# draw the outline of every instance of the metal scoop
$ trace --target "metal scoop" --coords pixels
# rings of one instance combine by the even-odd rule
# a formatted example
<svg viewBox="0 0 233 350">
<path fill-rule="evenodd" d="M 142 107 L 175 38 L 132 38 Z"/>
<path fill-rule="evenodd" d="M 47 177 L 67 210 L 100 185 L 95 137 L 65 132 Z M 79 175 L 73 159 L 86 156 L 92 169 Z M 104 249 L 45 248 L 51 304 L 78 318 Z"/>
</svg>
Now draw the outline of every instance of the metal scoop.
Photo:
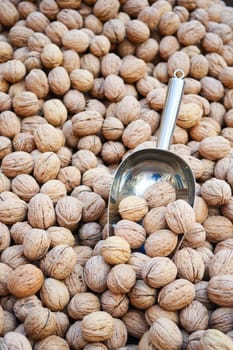
<svg viewBox="0 0 233 350">
<path fill-rule="evenodd" d="M 176 198 L 186 200 L 190 205 L 194 205 L 195 193 L 195 180 L 191 168 L 182 158 L 168 150 L 170 146 L 183 93 L 184 83 L 184 72 L 181 70 L 176 70 L 173 77 L 169 81 L 165 104 L 161 118 L 160 128 L 157 143 L 157 148 L 147 148 L 138 150 L 129 155 L 126 159 L 122 161 L 116 171 L 111 188 L 108 205 L 108 234 L 112 236 L 114 226 L 121 218 L 118 212 L 119 203 L 124 197 L 132 195 L 142 196 L 148 187 L 158 181 L 166 181 L 173 185 L 176 190 Z"/>
</svg>

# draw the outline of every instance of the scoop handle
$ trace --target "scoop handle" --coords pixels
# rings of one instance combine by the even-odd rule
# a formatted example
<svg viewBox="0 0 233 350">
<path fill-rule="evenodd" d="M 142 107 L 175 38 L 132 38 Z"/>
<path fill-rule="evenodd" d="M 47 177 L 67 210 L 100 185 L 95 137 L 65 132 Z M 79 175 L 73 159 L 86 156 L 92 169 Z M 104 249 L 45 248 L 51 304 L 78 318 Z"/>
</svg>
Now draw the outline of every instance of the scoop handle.
<svg viewBox="0 0 233 350">
<path fill-rule="evenodd" d="M 161 118 L 160 127 L 157 143 L 157 148 L 167 150 L 170 148 L 171 141 L 176 123 L 177 117 L 179 112 L 180 104 L 182 99 L 184 87 L 184 73 L 182 69 L 178 69 L 174 72 L 174 76 L 169 80 L 166 98 L 164 107 Z"/>
</svg>

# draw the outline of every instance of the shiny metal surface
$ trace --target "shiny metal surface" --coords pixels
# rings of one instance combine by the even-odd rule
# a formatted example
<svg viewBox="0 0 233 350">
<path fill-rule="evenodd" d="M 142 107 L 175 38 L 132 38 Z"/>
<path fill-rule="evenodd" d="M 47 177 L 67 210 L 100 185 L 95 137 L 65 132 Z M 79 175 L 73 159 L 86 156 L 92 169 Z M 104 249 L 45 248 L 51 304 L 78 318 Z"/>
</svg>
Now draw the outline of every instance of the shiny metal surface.
<svg viewBox="0 0 233 350">
<path fill-rule="evenodd" d="M 176 190 L 177 199 L 185 199 L 190 205 L 194 205 L 195 191 L 195 179 L 191 169 L 185 161 L 177 155 L 169 151 L 170 144 L 176 121 L 183 92 L 184 83 L 182 73 L 179 77 L 175 74 L 181 73 L 176 71 L 173 77 L 169 82 L 167 95 L 165 105 L 161 119 L 160 132 L 157 143 L 158 148 L 148 148 L 139 150 L 132 153 L 120 164 L 115 173 L 113 183 L 111 187 L 108 206 L 108 221 L 109 235 L 111 235 L 115 224 L 121 219 L 118 213 L 119 202 L 125 197 L 131 195 L 135 195 L 142 196 L 147 188 L 154 183 L 160 181 L 166 181 L 173 185 Z"/>
</svg>

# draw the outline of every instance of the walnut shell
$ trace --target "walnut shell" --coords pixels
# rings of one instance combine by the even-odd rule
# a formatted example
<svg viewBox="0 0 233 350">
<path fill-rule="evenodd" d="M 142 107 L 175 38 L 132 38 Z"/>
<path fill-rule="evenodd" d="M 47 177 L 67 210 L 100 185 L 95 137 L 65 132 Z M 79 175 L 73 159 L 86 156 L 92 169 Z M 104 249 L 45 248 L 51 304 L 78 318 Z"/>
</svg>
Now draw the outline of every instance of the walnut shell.
<svg viewBox="0 0 233 350">
<path fill-rule="evenodd" d="M 68 305 L 67 309 L 69 316 L 76 320 L 81 320 L 87 315 L 100 310 L 100 302 L 98 297 L 92 293 L 88 292 L 82 292 L 74 295 L 72 299 L 70 301 Z"/>
<path fill-rule="evenodd" d="M 40 153 L 36 159 L 35 160 L 34 170 L 33 175 L 38 182 L 40 183 L 44 183 L 48 181 L 56 178 L 60 170 L 61 164 L 61 162 L 59 158 L 56 153 L 52 152 L 43 152 L 45 153 Z"/>
<path fill-rule="evenodd" d="M 206 236 L 208 241 L 210 242 L 217 243 L 224 240 L 228 239 L 233 238 L 232 223 L 229 219 L 223 216 L 217 215 L 212 215 L 207 217 L 207 218 L 203 223 L 204 228 L 206 232 Z"/>
<path fill-rule="evenodd" d="M 182 248 L 181 250 L 177 251 L 173 259 L 178 271 L 178 277 L 186 279 L 194 283 L 201 281 L 204 275 L 205 270 L 205 266 L 202 258 L 200 254 L 194 249 L 188 247 L 186 248 Z"/>
<path fill-rule="evenodd" d="M 201 195 L 208 205 L 214 206 L 215 205 L 221 205 L 226 204 L 230 201 L 231 195 L 231 188 L 229 184 L 223 180 L 214 178 L 211 178 L 204 183 L 201 188 Z"/>
<path fill-rule="evenodd" d="M 231 349 L 233 345 L 233 341 L 227 336 L 223 333 L 218 330 L 213 329 L 209 329 L 205 331 L 201 337 L 200 342 L 200 346 L 199 346 L 201 350 L 208 350 L 212 349 L 214 350 L 218 348 L 229 350 Z"/>
<path fill-rule="evenodd" d="M 160 256 L 167 256 L 171 253 L 173 252 L 177 245 L 178 240 L 178 236 L 170 230 L 166 229 L 160 229 L 162 230 L 157 230 L 150 234 L 150 236 L 146 239 L 144 247 L 147 255 L 153 258 L 153 257 Z"/>
<path fill-rule="evenodd" d="M 70 79 L 68 74 L 64 67 L 56 67 L 51 70 L 50 71 L 48 75 L 48 79 L 50 90 L 55 94 L 61 96 L 59 95 L 63 95 L 69 90 L 70 86 Z"/>
<path fill-rule="evenodd" d="M 67 228 L 73 230 L 77 228 L 78 224 L 81 219 L 82 215 L 82 206 L 81 201 L 74 197 L 68 196 L 66 196 L 66 197 L 59 199 L 56 205 L 55 209 L 57 220 L 60 226 L 66 227 Z"/>
<path fill-rule="evenodd" d="M 130 265 L 124 264 L 119 264 L 115 266 L 114 266 L 108 274 L 107 279 L 107 285 L 110 291 L 117 294 L 118 293 L 128 293 L 134 285 L 136 281 L 136 274 L 132 267 Z"/>
<path fill-rule="evenodd" d="M 208 296 L 211 301 L 216 304 L 225 307 L 231 307 L 233 304 L 232 286 L 233 280 L 233 276 L 228 274 L 224 274 L 226 275 L 219 275 L 212 277 L 209 281 L 207 289 Z"/>
<path fill-rule="evenodd" d="M 164 349 L 169 346 L 170 349 L 177 349 L 181 347 L 183 341 L 181 332 L 176 323 L 171 320 L 164 318 L 161 317 L 156 320 L 152 325 L 149 331 L 150 338 L 152 343 L 157 347 L 158 346 L 162 349 Z"/>
<path fill-rule="evenodd" d="M 88 341 L 95 342 L 107 340 L 113 336 L 114 328 L 114 321 L 112 317 L 107 313 L 103 311 L 97 311 L 89 314 L 84 317 L 81 324 L 82 333 L 84 338 Z"/>
<path fill-rule="evenodd" d="M 136 273 L 137 278 L 141 278 L 141 275 L 142 269 L 145 263 L 147 263 L 151 258 L 145 254 L 138 252 L 133 252 L 131 255 L 129 261 L 128 259 L 128 264 L 132 266 Z"/>
<path fill-rule="evenodd" d="M 7 349 L 17 348 L 17 349 L 21 350 L 25 349 L 26 350 L 31 350 L 32 348 L 32 347 L 28 339 L 24 335 L 14 331 L 8 331 L 4 336 L 4 342 L 6 345 Z"/>
<path fill-rule="evenodd" d="M 98 111 L 84 111 L 74 115 L 72 118 L 72 127 L 74 134 L 80 137 L 98 133 L 101 129 L 103 122 L 103 118 Z"/>
<path fill-rule="evenodd" d="M 20 174 L 29 174 L 32 172 L 34 164 L 32 157 L 29 153 L 21 151 L 17 151 L 9 154 L 5 156 L 2 160 L 1 168 L 3 173 L 8 177 L 15 177 Z"/>
<path fill-rule="evenodd" d="M 174 280 L 177 274 L 177 269 L 175 265 L 169 258 L 165 257 L 155 257 L 149 260 L 145 265 L 142 270 L 142 277 L 145 282 L 146 283 L 150 286 L 154 288 L 159 288 L 168 284 Z"/>
<path fill-rule="evenodd" d="M 231 331 L 232 327 L 231 326 L 233 318 L 232 308 L 230 307 L 220 307 L 213 311 L 213 312 L 210 317 L 210 322 L 211 328 L 217 329 L 225 334 Z"/>
<path fill-rule="evenodd" d="M 129 304 L 129 300 L 126 294 L 118 293 L 119 294 L 113 293 L 109 290 L 108 290 L 103 293 L 102 294 L 100 299 L 101 303 L 101 306 L 102 310 L 108 313 L 113 317 L 122 317 L 128 310 Z"/>
<path fill-rule="evenodd" d="M 30 175 L 26 174 L 18 174 L 12 181 L 12 191 L 16 194 L 23 200 L 27 202 L 29 202 L 39 191 L 39 186 L 35 179 Z"/>
<path fill-rule="evenodd" d="M 135 309 L 130 309 L 122 318 L 122 319 L 125 324 L 129 335 L 137 339 L 140 339 L 144 333 L 148 330 L 148 326 L 146 322 L 145 317 L 143 312 Z"/>
<path fill-rule="evenodd" d="M 46 278 L 41 288 L 40 293 L 40 297 L 42 301 L 44 306 L 47 307 L 52 311 L 58 311 L 64 309 L 65 306 L 69 303 L 70 297 L 68 290 L 64 282 L 57 280 L 53 278 Z"/>
<path fill-rule="evenodd" d="M 174 311 L 182 309 L 188 305 L 192 302 L 195 296 L 195 288 L 193 284 L 191 282 L 184 279 L 178 279 L 174 281 L 163 287 L 159 293 L 158 298 L 158 302 L 160 306 L 166 310 L 170 311 Z"/>
<path fill-rule="evenodd" d="M 50 349 L 54 349 L 58 348 L 62 350 L 69 350 L 70 348 L 68 343 L 65 339 L 61 339 L 63 338 L 56 335 L 51 335 L 36 343 L 35 348 L 37 350 L 45 350 L 49 348 Z"/>
<path fill-rule="evenodd" d="M 28 205 L 28 220 L 31 226 L 34 228 L 46 229 L 51 226 L 55 224 L 55 213 L 52 201 L 49 196 L 41 193 L 38 193 L 31 199 Z"/>
<path fill-rule="evenodd" d="M 176 197 L 176 192 L 173 186 L 169 183 L 165 181 L 159 181 L 161 182 L 157 182 L 152 185 L 148 187 L 144 193 L 144 197 L 146 200 L 150 208 L 153 208 L 162 206 L 166 206 L 171 202 L 175 201 Z"/>
<path fill-rule="evenodd" d="M 192 303 L 187 306 L 180 311 L 180 322 L 183 328 L 189 333 L 191 333 L 198 330 L 202 330 L 207 329 L 209 320 L 209 317 L 207 308 L 198 301 L 194 300 Z"/>
<path fill-rule="evenodd" d="M 41 271 L 35 266 L 30 264 L 26 264 L 16 268 L 15 270 L 11 272 L 8 278 L 7 285 L 8 288 L 10 292 L 14 295 L 19 298 L 23 298 L 35 294 L 41 287 L 44 281 L 44 277 Z"/>
<path fill-rule="evenodd" d="M 130 245 L 131 249 L 135 249 L 140 248 L 145 241 L 146 237 L 146 233 L 143 227 L 140 225 L 132 221 L 128 220 L 119 220 L 114 228 L 114 235 L 122 238 L 126 240 Z"/>
<path fill-rule="evenodd" d="M 23 242 L 23 248 L 25 257 L 30 261 L 38 260 L 42 258 L 47 252 L 50 246 L 50 241 L 48 233 L 44 230 L 40 229 L 31 229 L 25 234 Z"/>
<path fill-rule="evenodd" d="M 128 196 L 121 200 L 119 204 L 119 212 L 122 218 L 122 219 L 134 221 L 140 221 L 148 211 L 148 206 L 144 198 L 137 196 Z"/>
<path fill-rule="evenodd" d="M 232 274 L 231 267 L 232 269 L 232 263 L 231 263 L 233 256 L 233 251 L 230 249 L 225 249 L 222 249 L 217 252 L 216 252 L 211 261 L 209 267 L 209 274 L 210 278 L 211 278 L 217 275 L 221 275 Z"/>
<path fill-rule="evenodd" d="M 125 263 L 129 260 L 131 251 L 129 243 L 121 237 L 113 236 L 106 239 L 101 249 L 101 253 L 103 257 L 106 262 L 112 265 L 120 264 L 121 263 Z"/>
<path fill-rule="evenodd" d="M 24 322 L 29 312 L 34 308 L 42 306 L 42 302 L 41 301 L 36 295 L 34 295 L 27 297 L 18 299 L 15 303 L 13 309 L 16 316 L 21 322 Z"/>
<path fill-rule="evenodd" d="M 3 199 L 3 197 L 1 202 L 0 200 L 0 221 L 4 224 L 15 224 L 16 222 L 25 220 L 27 213 L 28 206 L 27 205 L 24 201 L 20 200 L 17 196 L 15 198 L 11 198 Z M 1 192 L 3 193 L 1 194 L 5 193 L 7 192 Z"/>
<path fill-rule="evenodd" d="M 107 288 L 107 279 L 109 275 L 110 271 L 110 266 L 107 264 L 102 256 L 94 256 L 89 259 L 85 265 L 84 270 L 84 275 L 85 281 L 87 285 L 91 290 L 96 292 L 99 293 L 104 292 Z"/>
<path fill-rule="evenodd" d="M 169 204 L 168 204 L 165 216 L 167 223 L 170 229 L 176 234 L 185 233 L 189 231 L 194 227 L 195 223 L 195 213 L 193 209 L 186 201 L 179 199 Z"/>
<path fill-rule="evenodd" d="M 56 246 L 49 251 L 41 261 L 40 259 L 40 266 L 41 268 L 47 276 L 60 280 L 64 280 L 67 277 L 73 272 L 76 262 L 76 256 L 75 252 L 72 247 L 63 244 L 61 245 Z"/>
<path fill-rule="evenodd" d="M 131 290 L 128 294 L 130 301 L 130 302 L 135 308 L 140 309 L 147 309 L 153 305 L 154 305 L 156 298 L 156 293 L 157 295 L 156 289 L 153 288 L 149 286 L 142 280 L 137 280 Z"/>
<path fill-rule="evenodd" d="M 26 335 L 30 338 L 36 340 L 41 340 L 49 336 L 50 335 L 55 334 L 56 330 L 56 319 L 54 315 L 49 309 L 41 307 L 36 307 L 30 311 L 25 320 L 24 324 Z"/>
<path fill-rule="evenodd" d="M 134 83 L 139 80 L 143 77 L 146 71 L 146 63 L 142 60 L 131 55 L 124 57 L 120 68 L 120 75 L 124 80 L 127 83 Z"/>
<path fill-rule="evenodd" d="M 49 124 L 45 124 L 40 126 L 35 130 L 34 135 L 34 139 L 38 149 L 41 152 L 57 152 L 65 143 L 65 139 L 63 134 L 61 130 L 56 128 Z"/>
</svg>

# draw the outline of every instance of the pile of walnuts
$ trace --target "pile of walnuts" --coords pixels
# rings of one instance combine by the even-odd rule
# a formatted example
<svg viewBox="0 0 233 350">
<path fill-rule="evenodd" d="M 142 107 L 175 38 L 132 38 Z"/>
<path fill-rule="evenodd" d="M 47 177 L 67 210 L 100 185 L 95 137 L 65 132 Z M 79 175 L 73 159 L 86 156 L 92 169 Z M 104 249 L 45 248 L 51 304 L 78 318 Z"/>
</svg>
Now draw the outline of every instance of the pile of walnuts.
<svg viewBox="0 0 233 350">
<path fill-rule="evenodd" d="M 220 0 L 0 0 L 0 349 L 69 350 L 233 350 L 233 194 L 233 9 Z M 136 150 L 147 147 L 155 147 L 161 114 L 164 107 L 168 82 L 177 68 L 184 71 L 185 89 L 170 150 L 180 156 L 190 165 L 196 180 L 196 194 L 194 206 L 176 197 L 176 192 L 169 182 L 161 181 L 148 188 L 142 196 L 124 197 L 119 204 L 119 220 L 114 228 L 114 235 L 108 237 L 107 214 L 108 198 L 115 171 L 122 160 Z"/>
</svg>

